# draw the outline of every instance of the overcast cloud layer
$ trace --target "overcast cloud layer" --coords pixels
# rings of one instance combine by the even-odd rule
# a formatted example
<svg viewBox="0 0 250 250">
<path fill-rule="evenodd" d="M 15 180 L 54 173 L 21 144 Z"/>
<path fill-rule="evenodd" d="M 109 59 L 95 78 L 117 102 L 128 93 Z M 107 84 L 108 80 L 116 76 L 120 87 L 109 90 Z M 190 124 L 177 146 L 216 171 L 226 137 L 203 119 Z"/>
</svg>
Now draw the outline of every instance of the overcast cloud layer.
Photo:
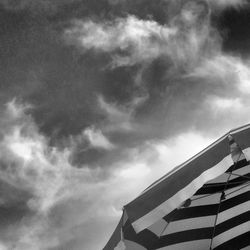
<svg viewBox="0 0 250 250">
<path fill-rule="evenodd" d="M 250 11 L 247 1 L 241 0 L 99 0 L 88 1 L 82 0 L 22 0 L 18 1 L 0 0 L 1 35 L 0 106 L 1 119 L 0 124 L 0 250 L 83 250 L 97 250 L 103 247 L 111 234 L 121 214 L 122 206 L 134 198 L 152 182 L 206 146 L 218 137 L 233 128 L 250 122 L 250 84 L 249 31 Z"/>
</svg>

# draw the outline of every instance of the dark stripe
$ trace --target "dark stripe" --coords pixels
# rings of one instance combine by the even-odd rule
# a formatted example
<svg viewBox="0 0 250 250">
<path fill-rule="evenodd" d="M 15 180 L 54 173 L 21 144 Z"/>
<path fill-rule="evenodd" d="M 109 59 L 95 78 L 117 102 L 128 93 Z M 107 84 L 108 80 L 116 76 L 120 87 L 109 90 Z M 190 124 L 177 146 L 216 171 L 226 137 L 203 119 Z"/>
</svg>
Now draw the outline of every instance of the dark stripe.
<svg viewBox="0 0 250 250">
<path fill-rule="evenodd" d="M 137 235 L 131 225 L 128 229 L 128 225 L 126 225 L 126 230 L 124 231 L 124 235 L 125 239 L 133 241 L 143 246 L 148 249 L 158 248 L 178 243 L 196 240 L 207 239 L 211 238 L 213 229 L 211 226 L 211 228 L 193 229 L 175 233 L 162 236 L 161 235 L 160 240 L 155 234 L 148 230 L 144 230 Z M 248 212 L 241 215 L 237 216 L 222 223 L 216 226 L 215 236 L 220 234 L 224 232 L 249 220 L 249 212 Z"/>
<path fill-rule="evenodd" d="M 228 220 L 217 225 L 216 224 L 215 235 L 216 236 L 228 230 L 244 223 L 248 221 L 249 221 L 250 217 L 250 211 L 244 213 L 234 217 Z"/>
<path fill-rule="evenodd" d="M 209 205 L 204 205 L 185 208 L 176 209 L 171 213 L 164 217 L 164 219 L 168 222 L 186 219 L 198 217 L 209 216 L 214 215 L 217 213 L 219 204 L 213 204 Z M 220 212 L 222 212 L 240 204 L 241 204 L 249 200 L 250 195 L 250 191 L 246 191 L 248 192 L 242 193 L 232 198 L 222 201 L 220 209 Z"/>
<path fill-rule="evenodd" d="M 174 233 L 166 235 L 160 237 L 159 244 L 156 244 L 158 248 L 166 246 L 184 242 L 192 241 L 196 240 L 209 239 L 212 237 L 213 227 L 208 227 L 210 228 L 192 229 Z M 246 222 L 249 221 L 250 212 L 247 212 L 240 215 L 226 221 L 216 226 L 216 229 L 214 237 L 230 229 Z M 233 248 L 234 250 L 239 248 Z"/>
<path fill-rule="evenodd" d="M 218 209 L 218 204 L 214 204 L 212 205 L 207 205 L 191 207 L 186 208 L 182 208 L 178 210 L 175 211 L 175 213 L 169 216 L 165 216 L 164 219 L 169 222 L 170 221 L 174 221 L 192 218 L 198 217 L 202 217 L 214 215 L 217 213 Z"/>
<path fill-rule="evenodd" d="M 161 247 L 173 244 L 190 241 L 197 240 L 205 239 L 209 239 L 212 237 L 213 227 L 208 228 L 192 229 L 174 233 L 166 235 L 160 237 L 160 241 Z M 249 221 L 250 214 L 249 210 L 248 212 L 242 214 L 217 225 L 216 228 L 214 237 L 230 229 Z"/>
<path fill-rule="evenodd" d="M 249 191 L 242 193 L 232 198 L 224 200 L 221 205 L 220 212 L 222 212 L 233 207 L 243 203 L 249 200 L 250 196 L 250 191 Z"/>
<path fill-rule="evenodd" d="M 140 245 L 146 248 L 146 249 L 150 249 L 154 248 L 159 239 L 159 237 L 151 231 L 147 229 L 144 230 L 137 234 L 132 226 L 129 221 L 128 219 L 127 221 L 123 228 L 124 236 L 125 239 L 135 242 Z"/>
<path fill-rule="evenodd" d="M 165 246 L 172 245 L 178 243 L 192 241 L 196 240 L 209 239 L 212 237 L 213 228 L 211 227 L 207 228 L 197 229 L 188 230 L 180 232 L 170 234 L 166 235 L 160 237 L 159 242 L 157 245 L 157 248 L 160 248 Z"/>
<path fill-rule="evenodd" d="M 196 192 L 196 195 L 211 194 L 221 192 L 225 190 L 227 190 L 236 187 L 245 183 L 248 181 L 249 181 L 250 175 L 250 174 L 247 174 L 240 177 L 238 177 L 232 180 L 227 182 L 217 183 L 212 183 L 206 184 L 200 189 Z"/>
<path fill-rule="evenodd" d="M 125 208 L 132 223 L 133 222 L 154 209 L 156 207 L 164 202 L 170 198 L 185 187 L 209 168 L 213 167 L 221 161 L 225 156 L 229 155 L 229 149 L 228 142 L 227 138 L 225 138 L 214 146 L 188 163 L 177 171 L 163 180 L 155 186 L 150 189 L 125 206 Z"/>
<path fill-rule="evenodd" d="M 228 173 L 234 171 L 235 171 L 248 165 L 249 165 L 249 163 L 246 159 L 242 159 L 244 160 L 241 160 L 236 163 L 229 168 L 226 172 Z"/>
<path fill-rule="evenodd" d="M 250 245 L 250 232 L 247 232 L 224 243 L 213 249 L 214 250 L 235 250 L 244 248 Z"/>
</svg>

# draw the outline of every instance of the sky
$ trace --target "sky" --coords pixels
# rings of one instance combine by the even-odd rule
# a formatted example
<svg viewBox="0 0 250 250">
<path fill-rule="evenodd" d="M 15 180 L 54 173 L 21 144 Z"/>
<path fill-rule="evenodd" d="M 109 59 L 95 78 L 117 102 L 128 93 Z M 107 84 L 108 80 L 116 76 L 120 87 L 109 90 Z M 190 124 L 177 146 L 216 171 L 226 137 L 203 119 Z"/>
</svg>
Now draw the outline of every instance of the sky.
<svg viewBox="0 0 250 250">
<path fill-rule="evenodd" d="M 112 233 L 121 215 L 122 207 L 158 178 L 199 151 L 232 128 L 249 123 L 250 101 L 250 4 L 243 0 L 48 0 L 0 0 L 0 152 L 0 250 L 95 250 L 102 249 Z"/>
</svg>

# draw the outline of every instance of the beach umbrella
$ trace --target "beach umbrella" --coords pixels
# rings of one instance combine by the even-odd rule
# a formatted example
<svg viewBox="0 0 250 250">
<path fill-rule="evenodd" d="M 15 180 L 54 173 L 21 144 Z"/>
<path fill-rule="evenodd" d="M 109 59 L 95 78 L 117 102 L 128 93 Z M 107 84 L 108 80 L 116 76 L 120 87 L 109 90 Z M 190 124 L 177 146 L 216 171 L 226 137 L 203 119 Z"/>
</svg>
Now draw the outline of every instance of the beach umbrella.
<svg viewBox="0 0 250 250">
<path fill-rule="evenodd" d="M 103 250 L 193 250 L 223 250 L 250 249 L 250 175 L 249 171 L 250 149 L 250 124 L 230 131 L 205 149 L 158 180 L 141 193 L 136 199 L 124 206 L 122 217 L 113 234 Z"/>
</svg>

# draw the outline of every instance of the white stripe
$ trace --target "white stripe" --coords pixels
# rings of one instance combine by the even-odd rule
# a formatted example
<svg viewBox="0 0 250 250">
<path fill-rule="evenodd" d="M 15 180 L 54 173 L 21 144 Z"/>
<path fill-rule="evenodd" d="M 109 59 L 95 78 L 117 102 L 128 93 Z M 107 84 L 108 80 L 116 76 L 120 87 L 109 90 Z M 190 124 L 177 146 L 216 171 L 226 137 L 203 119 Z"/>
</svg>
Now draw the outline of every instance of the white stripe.
<svg viewBox="0 0 250 250">
<path fill-rule="evenodd" d="M 232 174 L 230 180 L 234 179 L 247 174 L 250 173 L 250 165 L 248 165 L 232 172 Z M 249 177 L 246 177 L 246 181 L 249 180 L 250 180 Z M 241 176 L 236 176 L 239 175 Z M 230 174 L 229 172 L 228 174 Z"/>
<path fill-rule="evenodd" d="M 146 229 L 150 230 L 150 231 L 158 236 L 160 236 L 162 233 L 164 229 L 167 226 L 168 222 L 167 222 L 163 219 L 160 220 L 156 222 L 156 223 L 152 225 L 148 228 Z"/>
<path fill-rule="evenodd" d="M 215 215 L 210 215 L 212 216 L 193 217 L 193 218 L 186 219 L 170 222 L 169 226 L 166 229 L 163 234 L 164 235 L 188 230 L 201 228 L 206 227 L 211 227 L 214 225 Z M 246 212 L 250 210 L 250 201 L 246 202 L 238 205 L 232 208 L 219 213 L 217 221 L 217 225 L 223 222 Z"/>
<path fill-rule="evenodd" d="M 225 182 L 228 180 L 229 175 L 230 177 L 230 180 L 230 181 L 234 179 L 239 177 L 245 175 L 250 172 L 250 165 L 247 165 L 245 166 L 233 171 L 231 175 L 231 177 L 230 174 L 230 172 L 226 173 L 224 173 L 216 178 L 212 180 L 205 184 L 214 184 L 218 183 Z M 238 175 L 239 175 L 241 176 L 237 176 Z"/>
<path fill-rule="evenodd" d="M 246 159 L 244 153 L 242 153 L 239 155 L 238 156 L 236 159 L 236 161 L 240 161 Z M 236 156 L 237 155 L 233 156 L 236 157 Z"/>
<path fill-rule="evenodd" d="M 246 246 L 248 247 L 241 248 L 240 250 L 250 250 L 250 246 Z"/>
<path fill-rule="evenodd" d="M 250 147 L 249 147 L 245 149 L 244 148 L 243 152 L 245 156 L 247 161 L 249 161 L 250 159 Z"/>
<path fill-rule="evenodd" d="M 223 174 L 212 180 L 205 184 L 217 184 L 222 182 L 226 182 L 228 180 L 228 176 L 230 176 L 226 173 L 223 173 Z"/>
<path fill-rule="evenodd" d="M 217 205 L 220 200 L 221 194 L 222 193 L 215 193 L 211 195 L 205 195 L 193 196 L 191 200 L 192 200 L 190 207 L 202 206 L 207 205 Z"/>
<path fill-rule="evenodd" d="M 228 155 L 220 162 L 213 167 L 207 170 L 185 187 L 170 198 L 152 210 L 148 213 L 132 223 L 134 228 L 137 233 L 148 227 L 161 218 L 168 214 L 180 205 L 187 199 L 194 195 L 195 192 L 200 188 L 207 182 L 212 179 L 220 175 L 226 171 L 232 164 L 232 160 L 231 155 Z"/>
<path fill-rule="evenodd" d="M 214 224 L 215 217 L 213 214 L 212 216 L 194 217 L 192 218 L 175 221 L 169 223 L 169 226 L 168 226 L 163 234 L 163 235 L 167 235 L 173 233 L 180 232 L 188 230 L 197 229 L 207 227 L 212 227 Z"/>
<path fill-rule="evenodd" d="M 248 202 L 243 203 L 229 209 L 219 213 L 217 221 L 217 224 L 219 224 L 225 221 L 237 216 L 238 215 L 242 214 L 250 210 L 250 201 L 246 201 Z"/>
<path fill-rule="evenodd" d="M 209 249 L 210 241 L 212 240 L 208 239 L 210 240 L 204 239 L 206 240 L 198 240 L 186 242 L 181 243 L 172 245 L 157 249 L 155 250 L 200 250 Z"/>
<path fill-rule="evenodd" d="M 233 189 L 228 190 L 225 192 L 227 200 L 228 199 L 230 199 L 246 192 L 250 190 L 250 184 L 244 183 L 246 184 L 242 184 L 241 186 L 238 186 Z"/>
<path fill-rule="evenodd" d="M 250 165 L 246 165 L 248 166 L 245 166 L 239 169 L 233 171 L 232 174 L 230 172 L 226 173 L 223 174 L 207 183 L 208 184 L 215 184 L 223 182 L 227 182 L 229 175 L 230 177 L 229 181 L 233 180 L 234 179 L 238 178 L 242 176 L 242 177 L 250 172 Z M 250 180 L 250 179 L 247 179 L 247 176 L 245 181 Z"/>
<path fill-rule="evenodd" d="M 246 222 L 222 233 L 216 236 L 213 240 L 213 247 L 216 247 L 234 238 L 247 232 L 249 232 L 250 228 L 250 223 L 248 222 L 250 221 Z"/>
</svg>

